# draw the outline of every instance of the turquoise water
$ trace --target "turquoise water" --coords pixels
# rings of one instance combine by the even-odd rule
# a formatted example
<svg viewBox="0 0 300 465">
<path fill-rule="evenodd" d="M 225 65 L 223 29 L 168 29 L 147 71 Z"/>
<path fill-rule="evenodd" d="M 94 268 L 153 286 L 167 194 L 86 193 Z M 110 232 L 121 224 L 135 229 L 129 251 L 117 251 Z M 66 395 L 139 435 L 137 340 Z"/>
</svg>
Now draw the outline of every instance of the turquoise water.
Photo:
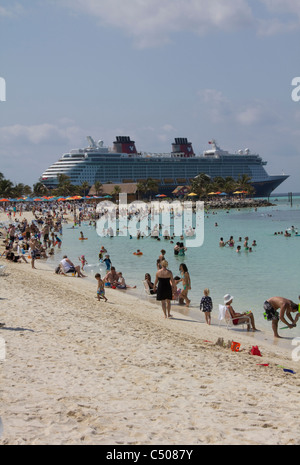
<svg viewBox="0 0 300 465">
<path fill-rule="evenodd" d="M 63 247 L 48 262 L 54 266 L 65 253 L 75 264 L 79 264 L 79 256 L 84 254 L 89 264 L 84 271 L 93 280 L 95 272 L 100 271 L 104 277 L 105 266 L 99 263 L 98 256 L 101 245 L 105 247 L 117 271 L 122 271 L 127 284 L 137 286 L 136 295 L 141 295 L 143 287 L 142 280 L 147 271 L 155 281 L 156 261 L 160 254 L 160 249 L 165 249 L 169 267 L 175 277 L 179 272 L 178 267 L 183 261 L 188 268 L 192 283 L 192 290 L 188 293 L 191 300 L 191 314 L 197 315 L 199 304 L 204 288 L 208 287 L 214 304 L 213 316 L 218 317 L 218 304 L 223 303 L 223 296 L 228 293 L 234 296 L 233 306 L 236 311 L 253 310 L 258 328 L 265 329 L 271 325 L 264 320 L 262 307 L 265 300 L 275 295 L 281 295 L 297 302 L 300 294 L 299 276 L 300 236 L 285 237 L 281 235 L 274 235 L 274 232 L 284 231 L 293 225 L 300 232 L 300 196 L 293 198 L 293 207 L 289 204 L 287 196 L 276 199 L 276 206 L 251 209 L 232 210 L 229 212 L 217 210 L 205 215 L 204 229 L 204 244 L 200 247 L 189 248 L 184 257 L 174 256 L 173 249 L 177 239 L 173 244 L 163 238 L 159 241 L 148 236 L 142 239 L 123 237 L 99 237 L 94 227 L 84 223 L 78 229 L 72 229 L 70 224 L 63 227 Z M 234 237 L 235 247 L 219 247 L 220 236 L 227 242 L 230 236 Z M 252 248 L 253 252 L 245 251 L 243 245 L 245 236 L 249 237 L 249 246 L 256 239 L 257 246 Z M 299 336 L 299 329 L 289 330 L 289 336 Z M 81 230 L 89 240 L 78 241 Z M 141 257 L 132 255 L 138 248 L 144 253 Z M 239 243 L 242 248 L 239 254 L 234 251 Z M 242 236 L 242 242 L 237 241 Z M 285 326 L 279 322 L 279 327 Z"/>
</svg>

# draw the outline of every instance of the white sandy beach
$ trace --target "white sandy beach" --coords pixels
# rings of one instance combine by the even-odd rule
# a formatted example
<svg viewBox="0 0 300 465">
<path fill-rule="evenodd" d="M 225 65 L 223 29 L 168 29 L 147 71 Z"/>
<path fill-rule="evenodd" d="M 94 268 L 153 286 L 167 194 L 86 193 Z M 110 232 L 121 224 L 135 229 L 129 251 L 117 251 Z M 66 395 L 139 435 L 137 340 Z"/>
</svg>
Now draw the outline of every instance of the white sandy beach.
<svg viewBox="0 0 300 465">
<path fill-rule="evenodd" d="M 0 277 L 0 321 L 7 325 L 0 329 L 0 337 L 5 339 L 6 359 L 0 362 L 1 378 L 1 401 L 0 414 L 4 428 L 0 444 L 5 445 L 73 444 L 118 445 L 285 444 L 300 444 L 300 435 L 298 424 L 299 386 L 300 374 L 299 363 L 293 362 L 291 356 L 292 346 L 289 350 L 274 342 L 271 334 L 253 333 L 225 329 L 216 324 L 209 326 L 177 312 L 176 305 L 172 309 L 173 319 L 164 319 L 160 306 L 154 301 L 140 299 L 140 291 L 106 290 L 107 303 L 96 301 L 96 284 L 86 279 L 56 275 L 41 259 L 36 262 L 37 269 L 32 269 L 30 264 L 9 263 L 1 258 L 0 263 L 7 265 L 6 274 Z M 241 343 L 241 351 L 236 353 L 214 344 L 219 337 Z M 257 343 L 263 357 L 250 355 L 249 350 Z M 295 374 L 285 372 L 278 365 L 294 370 Z"/>
</svg>

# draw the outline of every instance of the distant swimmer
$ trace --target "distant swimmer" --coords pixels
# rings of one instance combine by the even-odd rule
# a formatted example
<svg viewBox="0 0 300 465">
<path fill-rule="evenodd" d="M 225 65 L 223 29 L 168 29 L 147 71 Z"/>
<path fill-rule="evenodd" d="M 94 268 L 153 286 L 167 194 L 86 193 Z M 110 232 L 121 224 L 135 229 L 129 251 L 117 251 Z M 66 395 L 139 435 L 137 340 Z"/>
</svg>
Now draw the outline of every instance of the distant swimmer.
<svg viewBox="0 0 300 465">
<path fill-rule="evenodd" d="M 83 233 L 81 230 L 80 235 L 79 241 L 80 240 L 87 240 L 87 238 L 85 238 Z"/>
<path fill-rule="evenodd" d="M 138 248 L 137 251 L 132 254 L 136 255 L 143 255 L 143 254 Z"/>
<path fill-rule="evenodd" d="M 223 237 L 221 237 L 219 242 L 219 246 L 222 247 L 226 246 L 225 245 L 225 241 L 224 243 Z"/>
</svg>

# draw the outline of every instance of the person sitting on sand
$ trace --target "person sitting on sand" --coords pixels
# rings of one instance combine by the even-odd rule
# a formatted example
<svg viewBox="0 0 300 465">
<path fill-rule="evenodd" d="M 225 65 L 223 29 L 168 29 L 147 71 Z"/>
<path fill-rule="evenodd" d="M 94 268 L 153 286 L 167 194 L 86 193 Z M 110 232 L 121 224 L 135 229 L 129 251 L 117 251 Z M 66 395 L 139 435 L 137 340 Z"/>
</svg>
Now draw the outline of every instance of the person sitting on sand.
<svg viewBox="0 0 300 465">
<path fill-rule="evenodd" d="M 3 253 L 6 255 L 6 259 L 15 263 L 20 263 L 22 259 L 24 261 L 26 262 L 24 263 L 29 263 L 23 255 L 15 255 L 11 250 L 7 250 Z"/>
<path fill-rule="evenodd" d="M 83 275 L 80 269 L 80 266 L 75 266 L 67 256 L 65 255 L 61 261 L 60 264 L 61 273 L 64 274 L 72 273 L 77 274 L 78 277 L 85 277 L 85 275 Z"/>
<path fill-rule="evenodd" d="M 232 304 L 233 297 L 229 294 L 224 295 L 224 303 L 228 312 L 230 316 L 233 320 L 232 321 L 233 325 L 236 325 L 244 323 L 247 324 L 247 329 L 249 332 L 251 323 L 252 329 L 253 331 L 257 331 L 256 327 L 255 326 L 254 315 L 251 313 L 247 314 L 246 312 L 244 313 L 239 313 L 235 312 L 231 304 Z M 250 319 L 250 324 L 249 321 L 249 317 Z"/>
<path fill-rule="evenodd" d="M 268 299 L 264 303 L 263 307 L 265 311 L 265 315 L 267 320 L 272 322 L 272 326 L 273 332 L 275 337 L 280 338 L 278 331 L 278 325 L 279 319 L 291 329 L 296 326 L 297 322 L 300 317 L 300 312 L 296 316 L 294 320 L 292 317 L 290 312 L 298 312 L 298 305 L 289 299 L 282 297 L 277 296 Z M 285 316 L 292 322 L 290 323 L 286 320 Z"/>
<path fill-rule="evenodd" d="M 116 282 L 115 283 L 117 289 L 125 289 L 130 288 L 134 289 L 137 287 L 135 286 L 128 286 L 125 281 L 124 276 L 123 278 L 122 272 L 118 272 L 117 274 L 118 278 Z"/>
<path fill-rule="evenodd" d="M 181 280 L 182 279 L 178 276 L 175 276 L 174 279 L 174 285 L 173 289 L 172 300 L 178 301 L 178 302 L 181 306 L 184 302 L 183 297 L 182 299 L 181 294 L 182 290 L 177 288 L 177 286 Z"/>
<path fill-rule="evenodd" d="M 110 287 L 114 286 L 118 279 L 118 275 L 117 274 L 114 266 L 113 265 L 104 278 L 104 282 L 106 287 Z"/>
</svg>

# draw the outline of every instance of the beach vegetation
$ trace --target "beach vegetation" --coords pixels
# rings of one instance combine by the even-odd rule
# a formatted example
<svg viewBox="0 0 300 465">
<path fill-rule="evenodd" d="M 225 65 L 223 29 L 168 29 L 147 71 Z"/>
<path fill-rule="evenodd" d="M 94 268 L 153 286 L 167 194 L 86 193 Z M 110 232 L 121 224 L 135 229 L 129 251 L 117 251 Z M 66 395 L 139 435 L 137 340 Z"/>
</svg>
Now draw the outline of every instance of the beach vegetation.
<svg viewBox="0 0 300 465">
<path fill-rule="evenodd" d="M 231 194 L 236 191 L 239 190 L 250 195 L 254 194 L 255 190 L 251 184 L 251 179 L 248 175 L 244 174 L 239 176 L 237 180 L 229 176 L 224 178 L 219 176 L 212 178 L 208 175 L 204 173 L 201 173 L 191 180 L 190 187 L 191 192 L 195 193 L 201 198 L 205 198 L 213 193 L 220 193 Z"/>
<path fill-rule="evenodd" d="M 159 181 L 156 180 L 151 178 L 147 178 L 146 180 L 141 180 L 137 183 L 137 187 L 138 199 L 140 200 L 141 195 L 144 194 L 144 196 L 149 196 L 153 195 L 157 193 L 159 189 Z"/>
</svg>

